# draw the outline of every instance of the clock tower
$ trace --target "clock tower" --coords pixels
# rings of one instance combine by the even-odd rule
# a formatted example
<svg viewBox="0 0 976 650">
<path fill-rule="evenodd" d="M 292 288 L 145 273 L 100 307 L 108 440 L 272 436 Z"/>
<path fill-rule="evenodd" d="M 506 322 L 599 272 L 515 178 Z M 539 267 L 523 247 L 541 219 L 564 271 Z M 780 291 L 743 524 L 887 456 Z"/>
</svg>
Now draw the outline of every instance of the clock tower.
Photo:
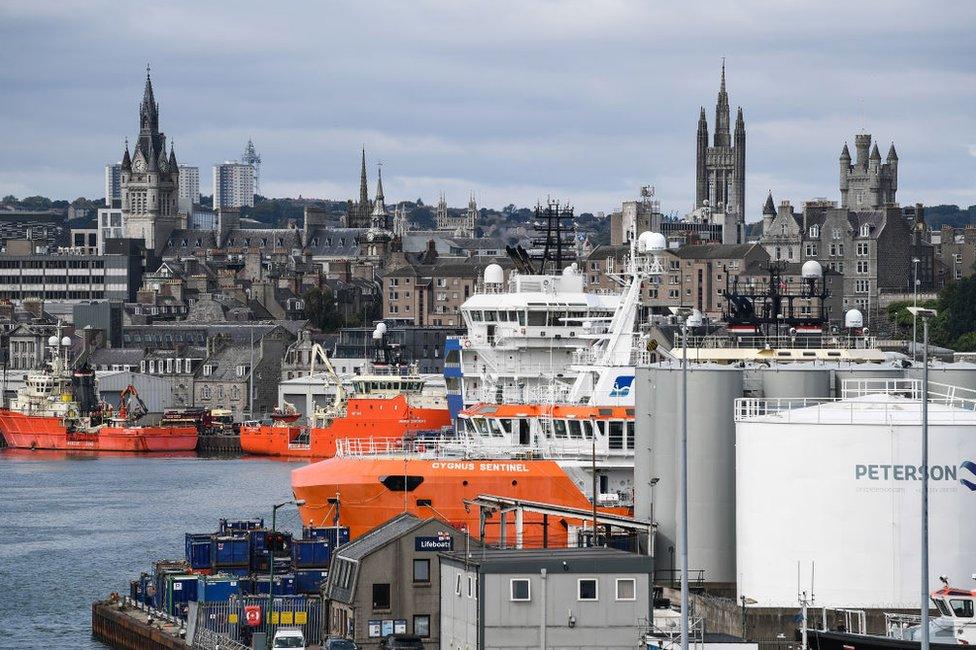
<svg viewBox="0 0 976 650">
<path fill-rule="evenodd" d="M 127 140 L 122 162 L 121 185 L 123 220 L 123 233 L 126 238 L 143 239 L 147 249 L 160 253 L 173 229 L 185 228 L 185 217 L 178 214 L 177 207 L 179 170 L 172 143 L 167 156 L 165 134 L 159 131 L 158 105 L 155 101 L 148 66 L 144 94 L 139 112 L 140 130 L 131 156 Z"/>
</svg>

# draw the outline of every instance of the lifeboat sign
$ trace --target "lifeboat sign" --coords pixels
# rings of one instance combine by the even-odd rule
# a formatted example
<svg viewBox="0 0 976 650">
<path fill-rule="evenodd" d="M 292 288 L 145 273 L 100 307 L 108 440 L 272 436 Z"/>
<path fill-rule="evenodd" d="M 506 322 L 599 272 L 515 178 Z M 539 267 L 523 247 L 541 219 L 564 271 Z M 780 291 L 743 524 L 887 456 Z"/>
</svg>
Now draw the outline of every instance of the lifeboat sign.
<svg viewBox="0 0 976 650">
<path fill-rule="evenodd" d="M 453 551 L 453 538 L 450 534 L 444 533 L 440 533 L 434 536 L 421 536 L 415 537 L 415 552 L 432 552 Z"/>
<path fill-rule="evenodd" d="M 246 605 L 244 608 L 244 614 L 246 625 L 253 627 L 261 626 L 261 605 Z"/>
</svg>

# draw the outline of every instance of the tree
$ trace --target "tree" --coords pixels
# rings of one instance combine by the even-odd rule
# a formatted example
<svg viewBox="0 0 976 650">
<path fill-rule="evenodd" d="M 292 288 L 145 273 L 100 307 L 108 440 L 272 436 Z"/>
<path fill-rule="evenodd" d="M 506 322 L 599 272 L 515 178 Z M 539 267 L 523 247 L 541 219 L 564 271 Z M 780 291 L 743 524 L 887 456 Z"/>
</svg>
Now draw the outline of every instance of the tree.
<svg viewBox="0 0 976 650">
<path fill-rule="evenodd" d="M 7 204 L 14 204 L 18 203 L 18 199 L 13 195 L 7 195 L 2 198 L 2 203 Z"/>
</svg>

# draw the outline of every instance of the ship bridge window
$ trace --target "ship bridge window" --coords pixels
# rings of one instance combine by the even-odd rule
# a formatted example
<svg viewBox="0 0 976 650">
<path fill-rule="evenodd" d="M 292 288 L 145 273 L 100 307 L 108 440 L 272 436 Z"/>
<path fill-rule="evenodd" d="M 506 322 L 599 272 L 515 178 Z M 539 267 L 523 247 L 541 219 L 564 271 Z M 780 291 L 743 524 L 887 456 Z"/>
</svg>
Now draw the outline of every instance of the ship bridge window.
<svg viewBox="0 0 976 650">
<path fill-rule="evenodd" d="M 517 321 L 520 326 L 526 326 L 526 311 L 516 311 Z"/>
<path fill-rule="evenodd" d="M 486 322 L 494 322 L 498 320 L 497 312 L 493 310 L 486 310 L 484 313 L 484 318 Z"/>
<path fill-rule="evenodd" d="M 563 439 L 567 438 L 567 424 L 565 420 L 557 419 L 553 421 L 553 428 L 555 437 Z"/>
<path fill-rule="evenodd" d="M 591 440 L 593 437 L 593 421 L 585 420 L 581 422 L 583 437 L 588 440 Z"/>
<path fill-rule="evenodd" d="M 484 418 L 480 417 L 478 418 L 472 418 L 471 422 L 474 426 L 477 433 L 482 436 L 486 436 L 489 435 L 488 426 Z"/>
<path fill-rule="evenodd" d="M 487 419 L 492 436 L 497 437 L 504 437 L 505 433 L 500 420 L 495 418 Z"/>
<path fill-rule="evenodd" d="M 528 326 L 546 326 L 546 312 L 542 311 L 528 311 Z"/>
<path fill-rule="evenodd" d="M 973 618 L 974 614 L 974 608 L 973 601 L 969 599 L 950 599 L 949 602 L 951 608 L 954 616 L 960 618 Z"/>
<path fill-rule="evenodd" d="M 405 491 L 409 492 L 415 490 L 424 480 L 423 476 L 407 475 L 389 475 L 380 477 L 380 481 L 385 487 L 391 491 Z"/>
<path fill-rule="evenodd" d="M 569 420 L 568 423 L 569 433 L 569 437 L 573 439 L 582 439 L 582 429 L 581 422 L 577 420 Z"/>
<path fill-rule="evenodd" d="M 479 310 L 473 310 L 470 312 L 471 320 L 474 322 L 482 322 L 482 312 Z"/>
<path fill-rule="evenodd" d="M 609 449 L 623 449 L 624 439 L 624 421 L 612 420 L 609 423 Z"/>
<path fill-rule="evenodd" d="M 933 598 L 932 601 L 939 613 L 943 616 L 951 617 L 952 615 L 948 607 L 943 600 Z"/>
</svg>

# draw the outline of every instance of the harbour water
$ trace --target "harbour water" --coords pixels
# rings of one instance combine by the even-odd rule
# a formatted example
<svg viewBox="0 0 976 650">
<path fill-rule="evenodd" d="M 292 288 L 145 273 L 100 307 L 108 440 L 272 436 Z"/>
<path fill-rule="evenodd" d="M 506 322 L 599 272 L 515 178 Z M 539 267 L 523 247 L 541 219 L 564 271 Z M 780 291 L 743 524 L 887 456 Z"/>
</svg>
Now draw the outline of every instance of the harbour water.
<svg viewBox="0 0 976 650">
<path fill-rule="evenodd" d="M 106 648 L 90 636 L 91 602 L 113 592 L 128 593 L 129 581 L 150 568 L 152 561 L 165 558 L 180 559 L 184 551 L 184 532 L 207 532 L 215 528 L 219 517 L 245 518 L 265 516 L 270 526 L 271 504 L 291 499 L 290 470 L 302 463 L 265 459 L 207 459 L 190 455 L 170 457 L 124 456 L 74 456 L 60 452 L 30 452 L 2 449 L 0 453 L 0 647 Z M 300 526 L 295 509 L 279 510 L 279 526 L 296 532 Z"/>
</svg>

